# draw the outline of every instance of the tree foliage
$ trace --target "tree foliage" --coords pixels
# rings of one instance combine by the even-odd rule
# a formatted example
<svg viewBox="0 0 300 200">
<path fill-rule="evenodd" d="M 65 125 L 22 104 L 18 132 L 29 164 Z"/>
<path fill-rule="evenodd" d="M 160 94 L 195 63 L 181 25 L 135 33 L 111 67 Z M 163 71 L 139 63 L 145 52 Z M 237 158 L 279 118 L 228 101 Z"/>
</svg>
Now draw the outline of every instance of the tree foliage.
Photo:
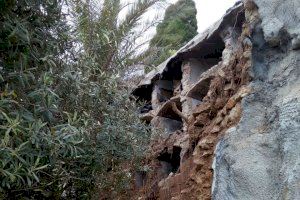
<svg viewBox="0 0 300 200">
<path fill-rule="evenodd" d="M 148 51 L 152 52 L 152 56 L 148 59 L 150 60 L 152 65 L 156 66 L 164 61 L 169 57 L 176 51 L 185 44 L 193 38 L 197 33 L 197 22 L 196 15 L 197 13 L 194 1 L 192 0 L 180 0 L 171 5 L 166 9 L 164 18 L 162 22 L 157 25 L 156 32 L 157 32 L 150 42 L 149 50 Z"/>
<path fill-rule="evenodd" d="M 159 0 L 138 0 L 131 6 L 130 10 L 122 21 L 118 17 L 123 5 L 118 1 L 103 0 L 100 4 L 101 9 L 94 9 L 93 1 L 74 0 L 70 1 L 56 0 L 47 1 L 25 0 L 0 1 L 0 161 L 0 198 L 23 199 L 89 199 L 98 195 L 95 191 L 109 190 L 107 198 L 114 198 L 115 193 L 125 193 L 129 186 L 130 173 L 129 168 L 135 165 L 145 150 L 149 135 L 146 127 L 140 123 L 136 111 L 136 105 L 129 100 L 129 93 L 122 85 L 122 80 L 119 75 L 126 67 L 134 62 L 134 41 L 137 37 L 133 30 L 139 25 L 141 17 L 149 7 L 153 6 Z M 65 16 L 71 17 L 74 21 L 70 26 Z M 67 8 L 72 11 L 72 16 L 62 11 Z"/>
</svg>

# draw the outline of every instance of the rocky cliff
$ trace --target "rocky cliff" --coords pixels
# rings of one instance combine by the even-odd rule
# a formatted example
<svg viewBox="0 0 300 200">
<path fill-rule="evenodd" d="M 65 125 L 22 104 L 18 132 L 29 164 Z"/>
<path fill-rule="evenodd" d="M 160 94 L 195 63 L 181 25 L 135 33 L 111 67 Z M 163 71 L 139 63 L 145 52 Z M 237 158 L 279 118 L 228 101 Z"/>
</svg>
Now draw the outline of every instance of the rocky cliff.
<svg viewBox="0 0 300 200">
<path fill-rule="evenodd" d="M 154 132 L 161 131 L 163 136 L 151 143 L 152 152 L 144 163 L 151 169 L 136 172 L 135 190 L 137 199 L 183 199 L 215 199 L 219 200 L 244 199 L 262 200 L 273 199 L 300 199 L 300 8 L 300 0 L 248 0 L 235 4 L 216 24 L 197 36 L 174 55 L 144 77 L 133 93 L 137 100 L 146 104 L 141 110 L 141 119 L 152 126 Z"/>
</svg>

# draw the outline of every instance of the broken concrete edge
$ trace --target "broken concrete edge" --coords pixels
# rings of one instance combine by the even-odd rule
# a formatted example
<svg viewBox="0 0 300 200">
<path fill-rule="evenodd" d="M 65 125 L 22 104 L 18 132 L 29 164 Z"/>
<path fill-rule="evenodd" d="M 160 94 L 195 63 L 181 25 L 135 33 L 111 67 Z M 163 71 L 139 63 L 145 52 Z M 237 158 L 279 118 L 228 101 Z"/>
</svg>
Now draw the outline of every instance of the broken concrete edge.
<svg viewBox="0 0 300 200">
<path fill-rule="evenodd" d="M 197 92 L 197 90 L 202 84 L 204 82 L 208 80 L 214 79 L 212 78 L 216 76 L 216 71 L 218 71 L 219 65 L 216 65 L 214 66 L 206 72 L 205 72 L 200 76 L 199 81 L 192 85 L 190 90 L 186 91 L 186 96 L 194 98 L 193 97 L 195 92 Z"/>
<path fill-rule="evenodd" d="M 196 35 L 193 39 L 180 49 L 172 56 L 158 66 L 147 74 L 145 76 L 140 82 L 137 86 L 137 87 L 133 89 L 132 93 L 135 97 L 138 92 L 138 90 L 143 90 L 148 87 L 152 87 L 155 81 L 159 79 L 162 76 L 163 72 L 168 71 L 169 66 L 171 66 L 173 62 L 181 57 L 181 55 L 192 51 L 196 49 L 197 48 L 201 49 L 201 44 L 218 34 L 223 27 L 224 26 L 228 24 L 227 22 L 231 19 L 233 15 L 235 15 L 237 21 L 237 16 L 243 9 L 243 3 L 239 1 L 232 7 L 233 8 L 228 9 L 224 16 L 218 21 L 216 22 L 203 32 Z"/>
<path fill-rule="evenodd" d="M 163 112 L 170 107 L 171 107 L 172 103 L 174 103 L 178 106 L 180 106 L 180 98 L 179 96 L 177 97 L 174 98 L 174 97 L 161 105 L 160 108 L 157 109 L 157 111 L 156 115 L 164 117 L 163 116 Z"/>
</svg>

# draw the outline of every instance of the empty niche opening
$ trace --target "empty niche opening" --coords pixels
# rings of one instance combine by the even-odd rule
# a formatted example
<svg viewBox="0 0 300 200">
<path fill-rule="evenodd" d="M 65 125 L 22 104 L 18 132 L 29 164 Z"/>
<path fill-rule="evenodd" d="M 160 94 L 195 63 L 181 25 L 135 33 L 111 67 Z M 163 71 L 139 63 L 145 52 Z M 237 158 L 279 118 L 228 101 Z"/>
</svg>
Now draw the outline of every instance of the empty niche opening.
<svg viewBox="0 0 300 200">
<path fill-rule="evenodd" d="M 136 89 L 132 92 L 132 95 L 135 96 L 137 101 L 144 101 L 148 102 L 151 101 L 151 95 L 153 88 L 153 86 L 151 85 L 145 85 L 141 86 Z"/>
<path fill-rule="evenodd" d="M 153 86 L 151 85 L 144 85 L 136 89 L 132 92 L 132 95 L 136 97 L 137 104 L 138 103 L 142 104 L 142 105 L 139 110 L 140 113 L 142 114 L 147 113 L 152 110 L 151 97 L 152 92 L 153 88 Z"/>
<path fill-rule="evenodd" d="M 179 98 L 174 100 L 176 101 L 175 103 L 172 99 L 171 101 L 164 104 L 159 111 L 157 115 L 159 117 L 160 123 L 163 128 L 166 132 L 167 133 L 172 133 L 183 128 L 183 122 L 181 116 L 178 115 L 173 109 L 172 104 L 175 104 L 177 109 L 177 111 L 181 112 L 182 110 L 181 104 L 180 103 Z"/>
<path fill-rule="evenodd" d="M 175 62 L 170 62 L 163 73 L 162 72 L 161 78 L 157 83 L 156 88 L 157 86 L 159 90 L 158 93 L 158 98 L 160 102 L 164 102 L 168 101 L 171 97 L 180 93 L 181 85 L 182 74 L 181 67 L 182 62 L 180 61 L 173 61 Z"/>
<path fill-rule="evenodd" d="M 161 103 L 168 101 L 173 95 L 173 81 L 171 80 L 158 80 L 155 84 L 155 89 L 157 93 L 157 98 L 160 104 Z"/>
<path fill-rule="evenodd" d="M 183 125 L 182 121 L 180 121 L 168 118 L 162 117 L 158 117 L 159 123 L 159 127 L 164 130 L 166 134 L 172 134 L 176 131 L 178 130 L 182 130 L 183 126 Z"/>
<path fill-rule="evenodd" d="M 219 34 L 215 34 L 206 40 L 202 42 L 191 51 L 184 56 L 186 61 L 184 62 L 188 62 L 188 63 L 190 67 L 190 80 L 189 78 L 190 83 L 196 83 L 199 79 L 201 74 L 216 65 L 221 61 L 222 61 L 222 54 L 225 48 L 225 44 L 223 40 L 220 36 Z"/>
<path fill-rule="evenodd" d="M 174 120 L 183 122 L 181 116 L 178 115 L 173 108 L 174 104 L 176 106 L 177 110 L 181 112 L 182 111 L 182 107 L 180 102 L 179 101 L 179 97 L 178 99 L 174 99 L 178 101 L 176 101 L 170 100 L 172 101 L 168 102 L 162 106 L 160 110 L 157 115 L 161 117 L 168 118 Z"/>
<path fill-rule="evenodd" d="M 195 52 L 199 55 L 194 57 L 196 58 L 199 59 L 211 59 L 212 62 L 216 64 L 220 61 L 222 60 L 222 55 L 223 51 L 225 48 L 225 44 L 223 40 L 219 34 L 215 34 L 209 38 L 201 44 L 200 45 L 199 50 Z"/>
<path fill-rule="evenodd" d="M 192 88 L 189 92 L 187 96 L 197 100 L 201 102 L 203 99 L 207 94 L 209 90 L 212 78 L 211 76 L 200 81 Z"/>
<path fill-rule="evenodd" d="M 162 171 L 165 176 L 168 176 L 171 172 L 176 173 L 178 172 L 180 166 L 181 156 L 180 158 L 181 148 L 179 147 L 173 146 L 173 148 L 172 153 L 168 153 L 166 148 L 157 158 L 160 162 Z"/>
<path fill-rule="evenodd" d="M 188 63 L 190 67 L 190 76 L 189 80 L 191 84 L 193 84 L 200 80 L 199 79 L 202 73 L 203 73 L 208 70 L 212 67 L 218 64 L 221 60 L 221 58 L 215 58 L 199 59 L 191 58 L 193 59 L 189 59 Z"/>
</svg>

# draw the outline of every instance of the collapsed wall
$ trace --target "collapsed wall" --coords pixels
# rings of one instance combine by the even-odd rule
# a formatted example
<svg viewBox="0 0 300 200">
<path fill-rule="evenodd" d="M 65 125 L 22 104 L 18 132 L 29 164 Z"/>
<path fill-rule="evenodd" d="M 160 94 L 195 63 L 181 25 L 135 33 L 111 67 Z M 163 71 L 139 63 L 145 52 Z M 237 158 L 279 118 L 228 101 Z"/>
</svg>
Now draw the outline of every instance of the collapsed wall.
<svg viewBox="0 0 300 200">
<path fill-rule="evenodd" d="M 299 52 L 300 44 L 300 2 L 296 0 L 278 0 L 270 2 L 266 0 L 247 0 L 229 9 L 223 18 L 203 33 L 197 36 L 174 55 L 147 75 L 132 93 L 137 100 L 146 103 L 141 110 L 141 119 L 151 126 L 155 132 L 158 128 L 163 132 L 162 137 L 151 144 L 151 153 L 144 162 L 151 170 L 139 172 L 138 179 L 142 179 L 136 187 L 135 198 L 140 199 L 278 199 L 300 199 L 300 87 L 300 56 Z"/>
</svg>

